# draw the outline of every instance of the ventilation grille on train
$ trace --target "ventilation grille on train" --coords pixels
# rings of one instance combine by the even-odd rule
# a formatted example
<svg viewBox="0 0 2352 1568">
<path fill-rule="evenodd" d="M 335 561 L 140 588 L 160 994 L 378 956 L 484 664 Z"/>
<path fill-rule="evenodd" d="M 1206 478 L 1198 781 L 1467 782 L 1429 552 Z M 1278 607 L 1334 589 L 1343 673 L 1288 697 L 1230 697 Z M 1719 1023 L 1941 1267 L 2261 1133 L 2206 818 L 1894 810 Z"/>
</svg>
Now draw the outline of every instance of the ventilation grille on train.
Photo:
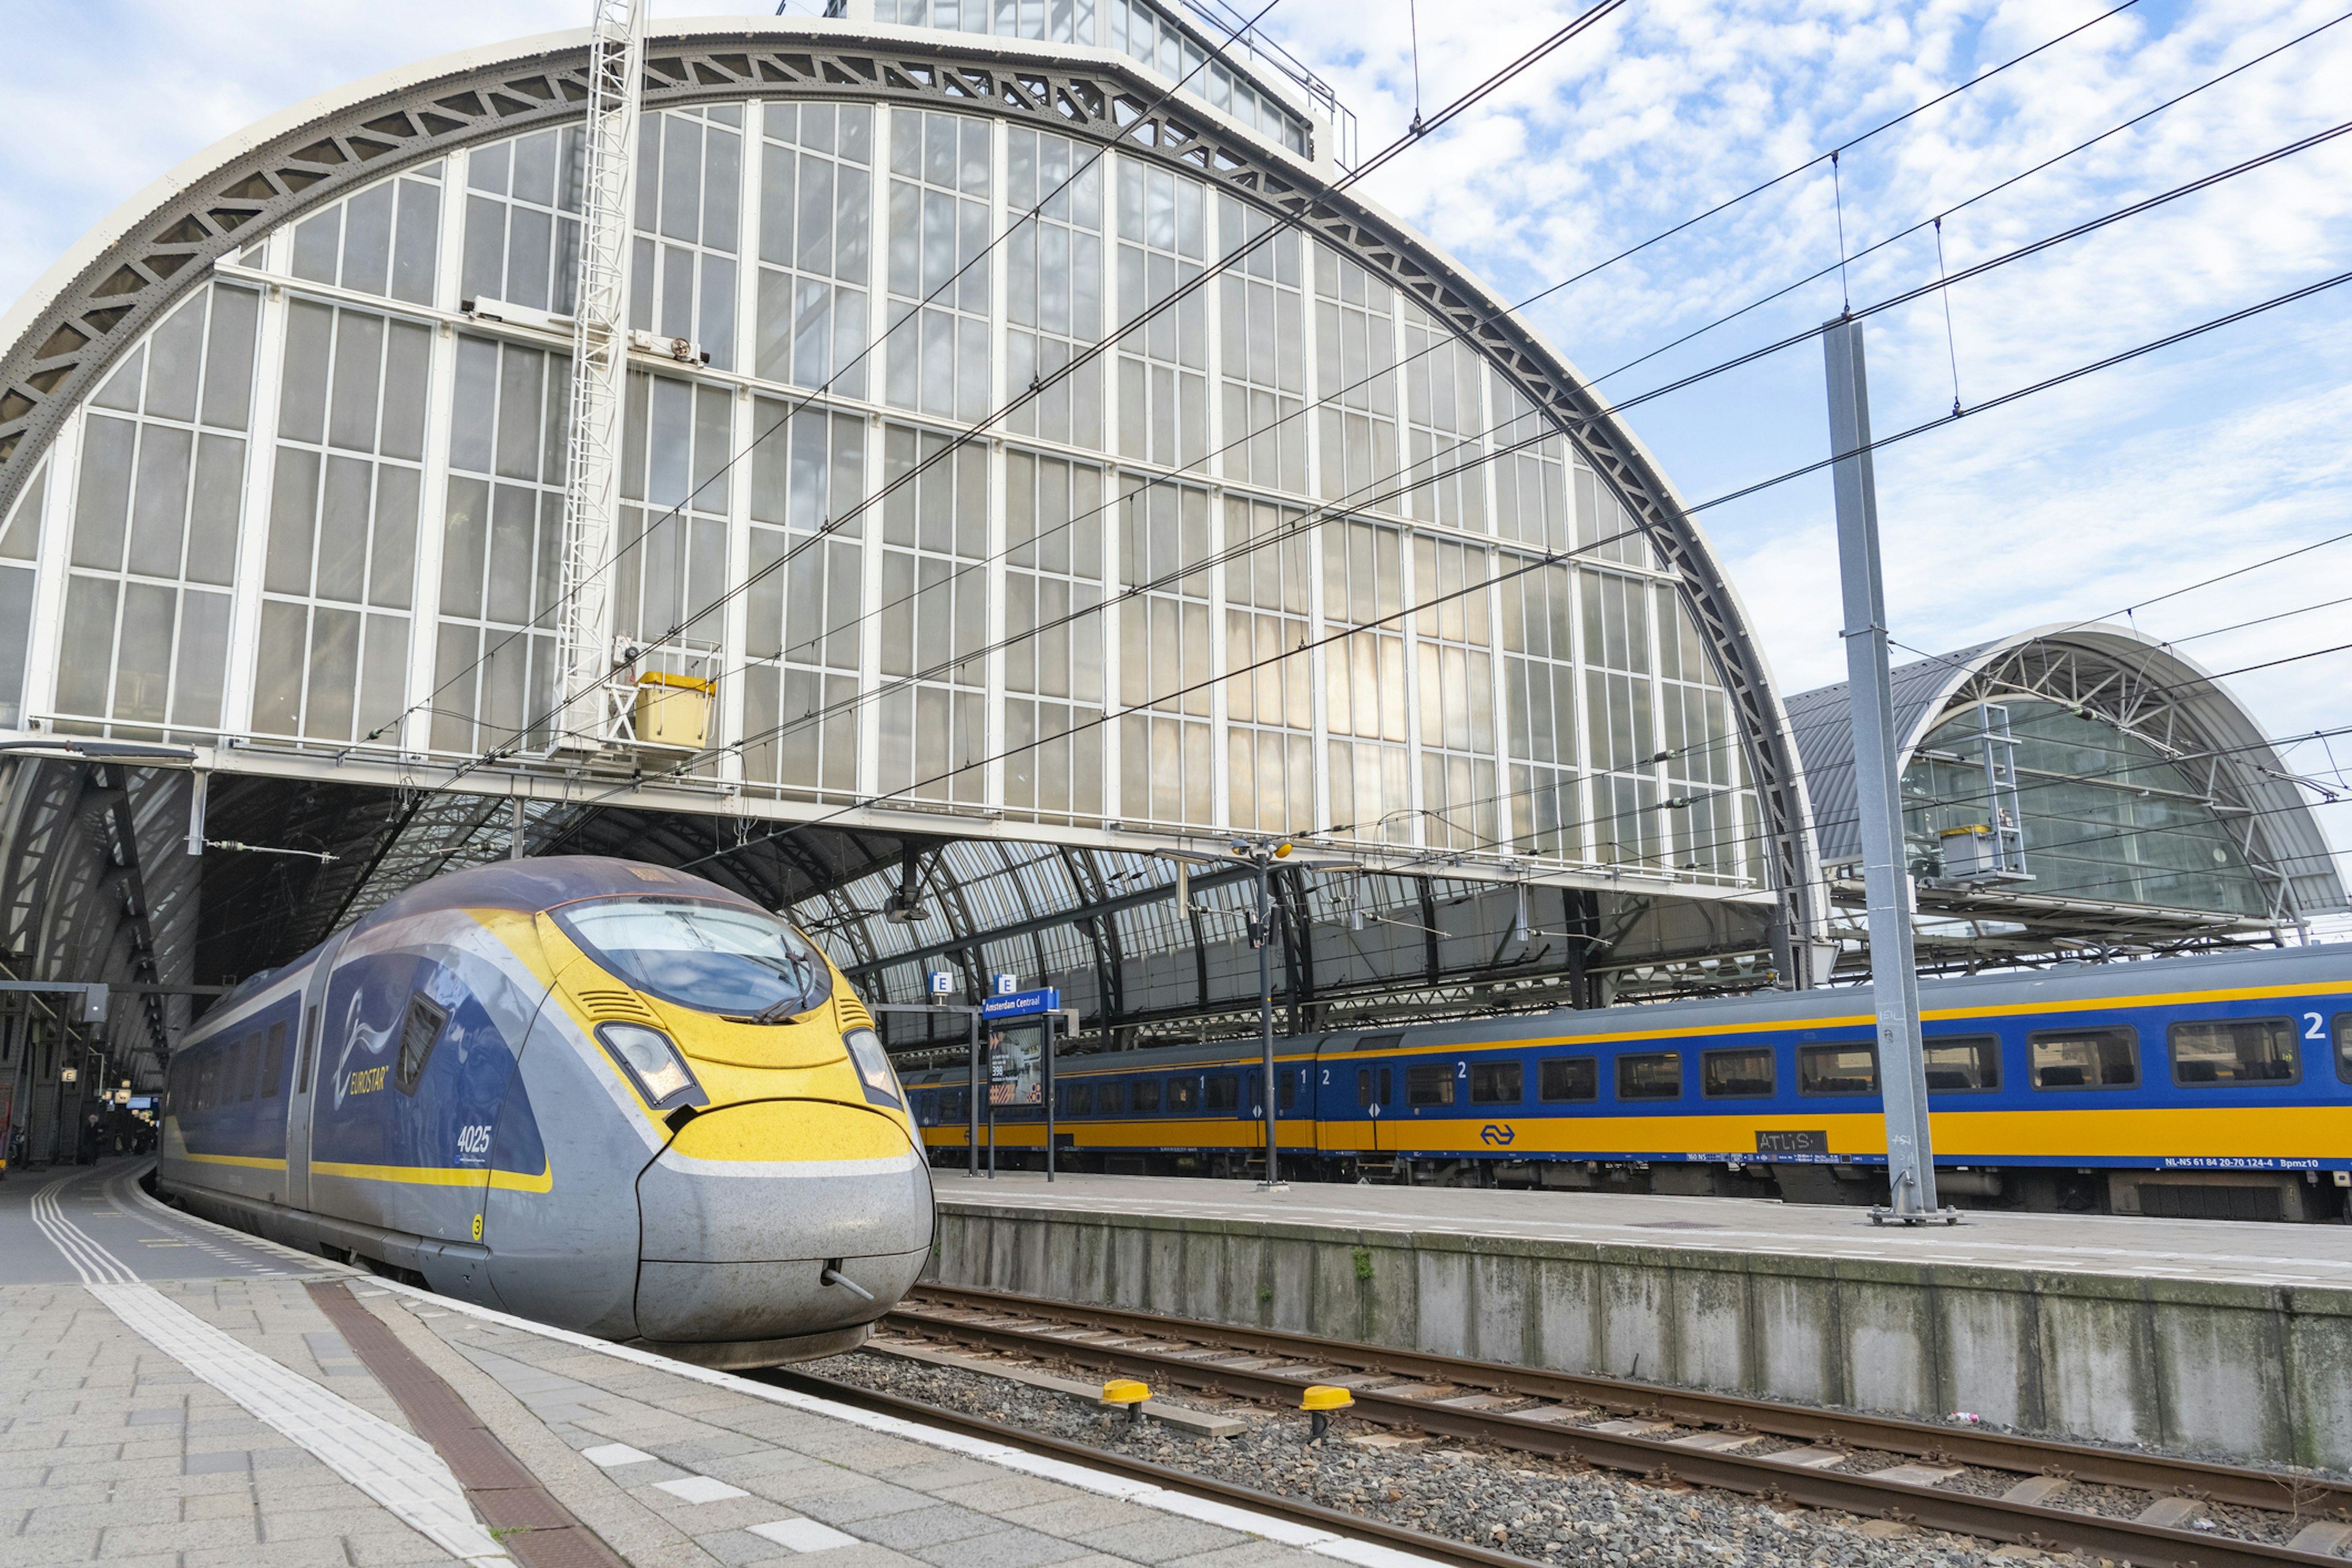
<svg viewBox="0 0 2352 1568">
<path fill-rule="evenodd" d="M 836 1001 L 838 1022 L 844 1032 L 856 1028 L 874 1028 L 874 1024 L 871 1016 L 857 998 L 845 992 Z"/>
<path fill-rule="evenodd" d="M 577 993 L 579 999 L 596 1019 L 652 1024 L 657 1022 L 651 1011 L 634 993 L 625 989 L 583 989 Z"/>
</svg>

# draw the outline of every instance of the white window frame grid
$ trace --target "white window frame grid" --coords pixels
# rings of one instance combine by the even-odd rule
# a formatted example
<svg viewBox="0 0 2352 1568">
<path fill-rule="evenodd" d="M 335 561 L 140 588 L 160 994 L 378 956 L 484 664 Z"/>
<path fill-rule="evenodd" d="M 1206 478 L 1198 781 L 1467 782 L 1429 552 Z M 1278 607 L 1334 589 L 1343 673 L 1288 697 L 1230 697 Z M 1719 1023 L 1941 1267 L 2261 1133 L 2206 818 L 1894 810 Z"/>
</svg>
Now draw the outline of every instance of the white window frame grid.
<svg viewBox="0 0 2352 1568">
<path fill-rule="evenodd" d="M 893 420 L 881 428 L 882 492 L 911 473 L 916 477 L 883 497 L 874 559 L 877 577 L 874 605 L 878 730 L 877 795 L 968 806 L 989 805 L 989 636 L 992 492 L 996 483 L 986 446 L 951 447 L 951 437 L 917 424 Z M 936 520 L 925 514 L 933 504 L 944 504 L 944 516 Z M 940 756 L 926 762 L 925 750 L 936 744 Z M 942 483 L 948 488 L 944 503 L 933 502 Z M 906 749 L 902 757 L 892 750 L 901 737 Z M 925 647 L 934 634 L 944 647 Z M 948 595 L 944 611 L 933 595 Z"/>
<path fill-rule="evenodd" d="M 1097 355 L 1066 374 L 1059 374 L 1076 356 L 1101 342 L 1110 311 L 1113 278 L 1105 189 L 1114 182 L 1112 159 L 1069 139 L 1022 127 L 1007 127 L 1005 137 L 1004 280 L 1005 308 L 998 313 L 1003 330 L 1004 395 L 1015 399 L 1003 427 L 1014 437 L 1108 453 L 1111 428 L 1105 420 L 1103 356 Z M 1047 254 L 1060 247 L 1064 325 L 1054 326 L 1050 286 L 1055 277 Z M 1094 277 L 1090 315 L 1084 286 L 1090 247 Z M 1022 397 L 1024 389 L 1043 383 L 1037 396 Z M 1026 170 L 1019 152 L 1027 143 Z"/>
<path fill-rule="evenodd" d="M 1217 689 L 1223 705 L 1216 730 L 1223 751 L 1226 821 L 1235 831 L 1291 834 L 1308 833 L 1321 822 L 1317 807 L 1318 743 L 1312 582 L 1316 573 L 1315 530 L 1302 526 L 1307 510 L 1295 500 L 1278 501 L 1231 489 L 1222 492 L 1219 512 L 1226 562 L 1217 571 L 1223 664 Z M 1282 747 L 1274 771 L 1281 780 L 1279 820 L 1266 820 L 1268 745 Z M 1269 540 L 1245 555 L 1233 555 L 1241 542 Z M 1266 696 L 1273 696 L 1280 716 L 1270 721 L 1265 713 Z M 1245 767 L 1249 788 L 1239 791 Z"/>
<path fill-rule="evenodd" d="M 872 378 L 866 349 L 871 339 L 882 189 L 888 176 L 877 155 L 881 111 L 873 105 L 753 101 L 746 111 L 757 120 L 758 163 L 747 157 L 745 214 L 758 220 L 744 226 L 751 348 L 745 363 L 751 374 L 772 384 L 826 390 L 845 398 L 864 400 Z M 808 175 L 814 166 L 826 168 L 831 194 L 824 243 L 828 266 L 812 268 Z M 769 178 L 771 165 L 786 157 L 792 161 L 792 212 L 780 223 L 768 206 L 779 183 Z M 832 111 L 831 150 L 807 143 L 807 110 L 821 108 Z M 770 349 L 770 287 L 784 289 L 783 342 Z M 866 156 L 862 163 L 846 150 L 845 124 L 860 124 Z M 770 256 L 770 245 L 783 241 L 780 227 L 790 231 L 789 258 Z M 824 323 L 821 331 L 803 319 L 820 300 Z M 788 109 L 793 121 L 789 140 L 775 129 Z M 863 227 L 853 246 L 844 239 L 853 217 Z M 851 192 L 858 178 L 865 185 L 862 207 Z"/>
<path fill-rule="evenodd" d="M 1208 289 L 1197 289 L 1144 320 L 1146 313 L 1202 276 L 1212 249 L 1213 203 L 1206 184 L 1142 160 L 1118 159 L 1109 220 L 1118 426 L 1113 447 L 1123 463 L 1198 473 L 1210 455 L 1214 345 L 1210 329 Z M 1156 226 L 1164 215 L 1164 235 Z"/>
<path fill-rule="evenodd" d="M 737 371 L 742 271 L 751 262 L 746 254 L 742 170 L 760 132 L 746 126 L 748 101 L 735 100 L 647 112 L 641 119 L 627 288 L 628 325 L 665 338 L 686 338 L 700 347 L 715 370 Z M 678 126 L 696 129 L 693 237 L 672 234 L 670 149 Z M 713 138 L 733 138 L 735 163 L 731 191 L 711 176 Z M 675 269 L 683 259 L 689 267 L 682 309 L 677 308 Z M 713 207 L 713 194 L 725 189 L 730 212 Z M 732 235 L 714 234 L 730 224 Z"/>
<path fill-rule="evenodd" d="M 882 292 L 888 302 L 881 402 L 891 408 L 929 417 L 978 420 L 992 411 L 995 357 L 992 340 L 1002 319 L 992 281 L 1000 269 L 992 252 L 1001 126 L 991 118 L 894 106 L 885 119 L 888 151 L 876 174 L 883 199 Z M 956 143 L 944 180 L 940 179 L 933 126 L 945 125 Z M 898 154 L 903 137 L 919 132 L 920 141 L 904 161 Z M 910 210 L 915 226 L 902 262 L 901 234 Z M 943 389 L 934 384 L 940 352 L 946 353 Z M 971 175 L 975 163 L 984 172 L 975 191 Z M 972 147 L 974 127 L 980 132 L 977 161 Z"/>
<path fill-rule="evenodd" d="M 1107 469 L 1057 455 L 1007 447 L 1003 452 L 1004 533 L 1003 585 L 995 599 L 1003 614 L 996 685 L 1003 698 L 1003 716 L 992 732 L 1002 736 L 1003 778 L 995 795 L 1009 817 L 1068 824 L 1097 824 L 1103 816 L 1102 737 L 1105 726 L 1107 613 L 1104 605 L 1110 479 Z M 1057 471 L 1066 522 L 1055 527 L 1044 500 Z M 1061 693 L 1046 690 L 1048 651 L 1059 643 Z M 1015 612 L 1016 581 L 1027 583 L 1030 596 L 1027 636 Z M 1047 783 L 1061 781 L 1063 806 L 1048 805 Z M 1069 620 L 1062 626 L 1050 603 L 1057 589 Z M 1085 517 L 1087 487 L 1079 475 L 1092 475 L 1093 517 Z M 1014 670 L 1025 661 L 1031 668 L 1028 686 L 1016 686 Z M 1088 690 L 1085 646 L 1092 640 L 1092 688 Z M 1041 742 L 1032 753 L 1018 752 L 1024 734 Z M 1017 495 L 1024 472 L 1031 490 L 1025 506 Z M 1089 792 L 1085 769 L 1090 758 L 1095 773 Z"/>
<path fill-rule="evenodd" d="M 28 654 L 25 710 L 31 710 L 37 692 L 58 730 L 124 736 L 208 740 L 233 731 L 227 680 L 235 661 L 236 598 L 245 579 L 240 567 L 247 535 L 250 477 L 255 467 L 262 300 L 250 288 L 233 289 L 254 306 L 243 395 L 244 425 L 207 418 L 207 376 L 213 368 L 216 301 L 234 286 L 219 282 L 191 297 L 145 335 L 74 414 L 70 444 L 61 438 L 47 459 L 50 525 L 42 529 L 37 549 L 44 574 L 57 585 L 50 599 L 37 579 L 32 602 L 37 623 L 61 627 L 57 640 Z M 89 422 L 99 417 L 129 425 L 134 449 L 119 474 L 122 505 L 120 567 L 79 565 L 73 561 L 90 473 Z M 189 447 L 178 515 L 178 567 L 170 574 L 134 569 L 131 563 L 152 429 L 184 435 Z M 173 595 L 163 667 L 163 718 L 121 717 L 121 659 L 127 605 L 133 588 Z M 62 669 L 74 627 L 73 588 L 77 582 L 105 582 L 113 585 L 112 625 L 101 689 L 104 712 L 66 714 Z M 236 515 L 229 524 L 226 581 L 190 577 L 199 475 L 206 438 L 236 443 Z M 223 642 L 211 721 L 173 722 L 172 709 L 182 694 L 187 622 L 187 595 L 194 592 L 221 598 Z M 194 310 L 195 354 L 188 417 L 151 410 L 157 346 Z M 137 394 L 129 410 L 100 403 L 127 372 L 135 372 Z"/>
<path fill-rule="evenodd" d="M 1204 486 L 1178 484 L 1128 472 L 1120 474 L 1116 529 L 1118 584 L 1126 591 L 1183 572 L 1171 584 L 1121 595 L 1116 634 L 1116 709 L 1119 716 L 1119 810 L 1126 820 L 1214 826 L 1223 786 L 1215 767 L 1213 693 L 1218 662 L 1217 600 L 1209 563 L 1213 492 Z M 1161 790 L 1172 788 L 1177 815 L 1161 815 Z"/>
</svg>

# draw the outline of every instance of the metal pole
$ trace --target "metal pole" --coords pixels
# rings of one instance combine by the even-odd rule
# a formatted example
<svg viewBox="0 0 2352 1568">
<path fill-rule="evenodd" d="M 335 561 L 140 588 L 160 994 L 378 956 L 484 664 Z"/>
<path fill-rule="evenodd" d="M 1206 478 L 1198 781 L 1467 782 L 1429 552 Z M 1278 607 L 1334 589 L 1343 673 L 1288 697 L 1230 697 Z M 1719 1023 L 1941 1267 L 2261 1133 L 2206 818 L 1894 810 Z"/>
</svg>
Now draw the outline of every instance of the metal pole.
<svg viewBox="0 0 2352 1568">
<path fill-rule="evenodd" d="M 1872 1215 L 1914 1225 L 1938 1216 L 1911 923 L 1912 890 L 1904 851 L 1869 419 L 1862 322 L 1843 316 L 1826 324 L 1824 338 L 1845 646 L 1848 668 L 1854 774 L 1864 865 L 1870 946 L 1891 1206 Z"/>
<path fill-rule="evenodd" d="M 979 1011 L 975 1009 L 969 1014 L 968 1131 L 968 1178 L 976 1178 L 979 1173 L 981 1084 L 982 1018 Z"/>
<path fill-rule="evenodd" d="M 1047 1011 L 1039 1015 L 1040 1043 L 1043 1058 L 1043 1092 L 1045 1114 L 1045 1168 L 1047 1184 L 1055 1181 L 1055 1093 L 1054 1065 L 1054 1013 Z"/>
<path fill-rule="evenodd" d="M 1273 938 L 1269 848 L 1261 848 L 1257 859 L 1258 879 L 1258 903 L 1257 937 L 1261 1010 L 1262 1073 L 1260 1110 L 1265 1125 L 1265 1172 L 1263 1185 L 1269 1190 L 1281 1188 L 1278 1163 L 1278 1143 L 1274 1096 L 1275 1054 L 1272 1021 L 1270 953 Z"/>
</svg>

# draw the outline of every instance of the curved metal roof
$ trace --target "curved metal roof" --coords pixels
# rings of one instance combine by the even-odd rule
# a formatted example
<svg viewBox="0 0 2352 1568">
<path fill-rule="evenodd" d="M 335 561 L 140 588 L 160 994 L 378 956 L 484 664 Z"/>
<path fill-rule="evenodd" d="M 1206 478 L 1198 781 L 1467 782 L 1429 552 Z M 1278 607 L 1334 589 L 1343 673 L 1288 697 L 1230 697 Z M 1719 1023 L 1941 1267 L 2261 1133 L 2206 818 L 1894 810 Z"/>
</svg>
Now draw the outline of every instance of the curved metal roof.
<svg viewBox="0 0 2352 1568">
<path fill-rule="evenodd" d="M 2281 880 L 2292 915 L 2302 918 L 2343 912 L 2347 899 L 2324 833 L 2253 714 L 2208 671 L 2163 643 L 2126 626 L 2104 624 L 2049 626 L 1906 664 L 1889 671 L 1899 767 L 1906 767 L 1927 735 L 1948 715 L 1976 701 L 2032 695 L 2064 700 L 2151 744 L 2168 758 L 2213 762 L 2217 791 L 2250 815 L 2258 867 Z M 1789 721 L 1802 761 L 1812 836 L 1822 866 L 1855 862 L 1862 855 L 1847 684 L 1841 683 L 1788 698 Z"/>
</svg>

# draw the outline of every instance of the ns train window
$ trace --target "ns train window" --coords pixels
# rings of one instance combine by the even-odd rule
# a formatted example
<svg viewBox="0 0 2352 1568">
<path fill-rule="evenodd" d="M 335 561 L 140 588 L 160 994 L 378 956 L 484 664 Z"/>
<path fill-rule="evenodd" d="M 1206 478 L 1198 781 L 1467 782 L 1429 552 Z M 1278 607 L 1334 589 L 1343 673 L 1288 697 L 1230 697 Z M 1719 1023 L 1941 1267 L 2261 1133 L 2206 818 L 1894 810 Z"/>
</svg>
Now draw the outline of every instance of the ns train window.
<svg viewBox="0 0 2352 1568">
<path fill-rule="evenodd" d="M 2126 1026 L 2034 1032 L 2029 1037 L 2032 1085 L 2036 1089 L 2136 1087 L 2138 1081 L 2136 1032 Z"/>
<path fill-rule="evenodd" d="M 2339 1079 L 2352 1085 L 2352 1014 L 2339 1014 L 2335 1016 L 2334 1025 L 2336 1070 Z"/>
<path fill-rule="evenodd" d="M 1627 1055 L 1616 1058 L 1616 1097 L 1621 1100 L 1670 1100 L 1682 1097 L 1682 1076 L 1679 1052 Z"/>
<path fill-rule="evenodd" d="M 1409 1106 L 1421 1107 L 1451 1106 L 1454 1102 L 1454 1067 L 1451 1062 L 1410 1066 L 1407 1074 L 1407 1099 Z"/>
<path fill-rule="evenodd" d="M 1124 1084 L 1115 1081 L 1094 1085 L 1096 1115 L 1115 1116 L 1124 1111 Z"/>
<path fill-rule="evenodd" d="M 1094 1092 L 1092 1084 L 1075 1083 L 1067 1086 L 1065 1091 L 1064 1113 L 1069 1115 L 1092 1115 L 1094 1110 Z"/>
<path fill-rule="evenodd" d="M 1138 1114 L 1157 1114 L 1161 1110 L 1162 1090 L 1160 1079 L 1152 1079 L 1136 1080 L 1132 1086 L 1133 1111 Z"/>
<path fill-rule="evenodd" d="M 1470 1095 L 1472 1102 L 1477 1104 L 1520 1104 L 1523 1099 L 1523 1065 L 1517 1061 L 1474 1063 L 1470 1069 Z"/>
<path fill-rule="evenodd" d="M 2187 1086 L 2255 1086 L 2290 1084 L 2299 1081 L 2300 1070 L 2294 1024 L 2284 1018 L 2183 1022 L 2170 1026 L 2168 1039 L 2174 1082 Z"/>
<path fill-rule="evenodd" d="M 1597 1058 L 1591 1057 L 1545 1058 L 1538 1065 L 1538 1096 L 1543 1102 L 1551 1103 L 1596 1100 L 1598 1097 Z"/>
<path fill-rule="evenodd" d="M 1402 1031 L 1363 1035 L 1359 1037 L 1354 1047 L 1357 1052 L 1394 1050 L 1401 1046 L 1402 1038 Z"/>
<path fill-rule="evenodd" d="M 1239 1081 L 1235 1076 L 1228 1074 L 1213 1076 L 1206 1079 L 1204 1108 L 1211 1110 L 1231 1111 L 1239 1108 Z"/>
<path fill-rule="evenodd" d="M 413 997 L 403 1026 L 394 1078 L 401 1092 L 414 1095 L 446 1019 L 446 1012 L 429 999 L 420 994 Z"/>
<path fill-rule="evenodd" d="M 1290 1112 L 1295 1109 L 1297 1088 L 1303 1073 L 1285 1071 L 1280 1073 L 1276 1079 L 1276 1113 Z"/>
<path fill-rule="evenodd" d="M 1171 1113 L 1196 1110 L 1200 1104 L 1200 1080 L 1193 1076 L 1174 1077 L 1167 1080 L 1167 1108 Z"/>
<path fill-rule="evenodd" d="M 1991 1036 L 1929 1037 L 1923 1041 L 1927 1087 L 1931 1094 L 1998 1090 L 2000 1086 L 2000 1040 Z"/>
<path fill-rule="evenodd" d="M 1775 1066 L 1769 1047 L 1742 1047 L 1706 1051 L 1702 1057 L 1702 1093 L 1705 1098 L 1757 1098 L 1772 1096 L 1776 1089 Z"/>
<path fill-rule="evenodd" d="M 815 1008 L 831 994 L 831 974 L 823 958 L 793 927 L 761 910 L 726 904 L 646 896 L 586 901 L 554 911 L 559 924 L 602 968 L 635 986 L 683 1006 L 707 1013 L 779 1018 Z"/>
<path fill-rule="evenodd" d="M 1866 1044 L 1801 1046 L 1798 1055 L 1800 1093 L 1805 1096 L 1865 1095 L 1878 1091 L 1875 1047 Z"/>
</svg>

